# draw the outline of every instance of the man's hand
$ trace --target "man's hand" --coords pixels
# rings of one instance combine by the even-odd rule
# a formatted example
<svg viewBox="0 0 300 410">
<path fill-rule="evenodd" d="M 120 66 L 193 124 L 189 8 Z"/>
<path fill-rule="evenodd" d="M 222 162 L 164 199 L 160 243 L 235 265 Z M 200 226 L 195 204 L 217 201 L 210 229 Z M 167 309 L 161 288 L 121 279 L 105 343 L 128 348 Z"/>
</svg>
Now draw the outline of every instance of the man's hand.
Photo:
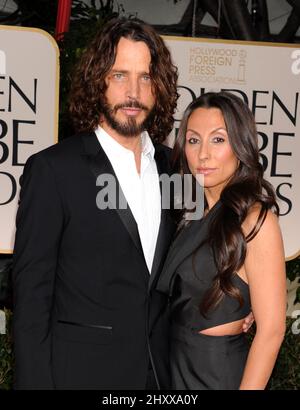
<svg viewBox="0 0 300 410">
<path fill-rule="evenodd" d="M 252 312 L 250 312 L 250 314 L 245 318 L 243 323 L 242 326 L 243 332 L 247 333 L 248 331 L 251 327 L 254 321 L 254 317 Z"/>
</svg>

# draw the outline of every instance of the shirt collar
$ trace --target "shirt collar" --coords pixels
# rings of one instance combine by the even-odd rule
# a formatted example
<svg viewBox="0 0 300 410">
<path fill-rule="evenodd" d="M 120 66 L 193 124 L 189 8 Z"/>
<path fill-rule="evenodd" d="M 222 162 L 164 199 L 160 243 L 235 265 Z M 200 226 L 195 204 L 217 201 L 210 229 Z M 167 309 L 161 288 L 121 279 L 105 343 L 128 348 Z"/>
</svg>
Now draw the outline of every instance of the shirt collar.
<svg viewBox="0 0 300 410">
<path fill-rule="evenodd" d="M 142 153 L 148 156 L 149 154 L 152 160 L 154 159 L 155 149 L 152 141 L 147 131 L 143 131 L 141 135 L 142 145 Z"/>
<path fill-rule="evenodd" d="M 124 155 L 132 154 L 132 151 L 126 148 L 120 144 L 112 137 L 99 125 L 98 125 L 95 131 L 99 141 L 103 148 L 105 147 L 111 151 L 117 154 Z M 152 160 L 154 159 L 155 149 L 151 139 L 147 131 L 142 131 L 140 139 L 141 137 L 142 154 L 145 156 L 150 156 Z"/>
</svg>

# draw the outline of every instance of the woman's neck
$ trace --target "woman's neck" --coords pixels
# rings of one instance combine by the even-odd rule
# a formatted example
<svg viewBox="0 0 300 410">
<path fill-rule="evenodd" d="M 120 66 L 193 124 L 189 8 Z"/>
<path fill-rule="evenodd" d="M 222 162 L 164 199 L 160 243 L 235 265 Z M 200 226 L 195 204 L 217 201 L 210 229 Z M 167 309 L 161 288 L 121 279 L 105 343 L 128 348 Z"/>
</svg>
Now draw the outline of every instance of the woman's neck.
<svg viewBox="0 0 300 410">
<path fill-rule="evenodd" d="M 206 189 L 203 191 L 205 192 L 205 196 L 208 207 L 207 206 L 208 211 L 219 201 L 220 197 L 220 193 L 214 192 L 212 190 Z"/>
</svg>

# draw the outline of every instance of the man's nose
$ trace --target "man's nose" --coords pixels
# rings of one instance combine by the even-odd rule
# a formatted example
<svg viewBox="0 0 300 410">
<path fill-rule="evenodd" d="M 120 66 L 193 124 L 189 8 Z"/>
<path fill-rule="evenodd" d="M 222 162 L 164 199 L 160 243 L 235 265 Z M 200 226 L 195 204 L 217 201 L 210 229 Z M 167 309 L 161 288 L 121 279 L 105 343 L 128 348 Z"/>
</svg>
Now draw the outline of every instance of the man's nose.
<svg viewBox="0 0 300 410">
<path fill-rule="evenodd" d="M 140 90 L 138 78 L 134 77 L 130 77 L 132 78 L 129 78 L 127 92 L 127 97 L 131 99 L 138 99 Z"/>
</svg>

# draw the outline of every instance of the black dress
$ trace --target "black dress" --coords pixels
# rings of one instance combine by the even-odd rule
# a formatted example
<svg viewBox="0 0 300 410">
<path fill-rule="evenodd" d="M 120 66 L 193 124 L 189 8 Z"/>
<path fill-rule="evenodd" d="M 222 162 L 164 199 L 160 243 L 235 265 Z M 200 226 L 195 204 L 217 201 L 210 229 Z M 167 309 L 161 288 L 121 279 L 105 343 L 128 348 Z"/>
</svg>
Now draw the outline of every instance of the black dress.
<svg viewBox="0 0 300 410">
<path fill-rule="evenodd" d="M 249 347 L 244 334 L 224 336 L 212 336 L 198 333 L 202 330 L 241 319 L 250 313 L 250 298 L 248 285 L 236 273 L 232 277 L 232 282 L 241 292 L 244 302 L 241 308 L 237 300 L 226 295 L 216 309 L 211 311 L 205 316 L 200 313 L 199 305 L 205 293 L 212 283 L 217 271 L 211 247 L 207 242 L 198 247 L 207 237 L 209 226 L 213 218 L 220 209 L 222 202 L 218 202 L 205 217 L 198 221 L 193 221 L 178 234 L 169 251 L 164 268 L 157 285 L 157 290 L 169 294 L 169 304 L 171 325 L 170 358 L 172 385 L 173 389 L 182 389 L 203 390 L 210 389 L 217 390 L 238 389 L 240 384 L 248 353 Z"/>
</svg>

